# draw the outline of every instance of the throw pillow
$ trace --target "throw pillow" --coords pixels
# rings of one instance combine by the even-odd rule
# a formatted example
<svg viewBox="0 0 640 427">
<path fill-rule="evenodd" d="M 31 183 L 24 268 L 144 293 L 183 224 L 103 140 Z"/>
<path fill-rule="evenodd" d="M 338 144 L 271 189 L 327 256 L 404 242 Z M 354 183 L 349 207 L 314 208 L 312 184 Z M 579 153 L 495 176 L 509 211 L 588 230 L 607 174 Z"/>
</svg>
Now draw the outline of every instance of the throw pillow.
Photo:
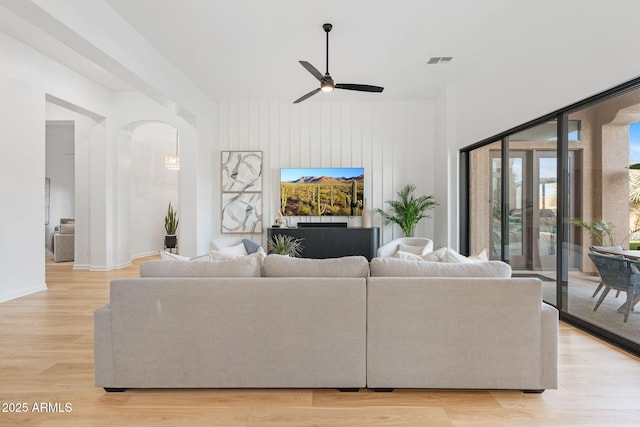
<svg viewBox="0 0 640 427">
<path fill-rule="evenodd" d="M 422 256 L 422 259 L 425 261 L 441 262 L 446 254 L 448 248 L 444 247 L 428 253 Z"/>
<path fill-rule="evenodd" d="M 242 241 L 245 247 L 245 250 L 247 254 L 251 254 L 255 253 L 260 249 L 262 249 L 262 246 L 256 242 L 253 241 L 249 239 L 243 239 Z"/>
<path fill-rule="evenodd" d="M 422 255 L 424 247 L 424 245 L 417 246 L 401 244 L 398 244 L 398 248 L 397 251 L 400 252 L 404 252 L 413 254 L 418 255 Z"/>
<path fill-rule="evenodd" d="M 220 252 L 233 255 L 247 255 L 248 253 L 243 242 L 241 242 L 233 246 L 224 247 L 220 249 Z"/>
<path fill-rule="evenodd" d="M 172 253 L 162 250 L 159 251 L 160 256 L 160 260 L 167 261 L 209 261 L 213 258 L 208 254 L 197 256 L 192 258 Z"/>
<path fill-rule="evenodd" d="M 482 262 L 487 261 L 489 260 L 487 255 L 487 251 L 488 250 L 484 249 L 476 255 L 472 255 L 467 258 L 469 259 L 478 262 Z"/>
<path fill-rule="evenodd" d="M 414 253 L 407 252 L 403 251 L 398 251 L 391 257 L 395 258 L 409 260 L 419 261 L 423 261 L 423 257 Z"/>
<path fill-rule="evenodd" d="M 236 254 L 219 251 L 212 250 L 210 253 L 210 258 L 214 260 L 228 260 L 250 258 L 256 258 L 261 264 L 266 254 L 264 250 L 261 246 L 257 251 L 251 254 L 245 255 L 236 255 Z"/>
<path fill-rule="evenodd" d="M 458 253 L 458 252 L 451 248 L 447 248 L 446 252 L 442 259 L 442 262 L 455 263 L 467 263 L 474 262 L 470 260 L 465 256 Z"/>
<path fill-rule="evenodd" d="M 481 251 L 479 254 L 467 257 L 458 253 L 458 252 L 451 248 L 447 248 L 446 254 L 443 258 L 442 262 L 455 263 L 471 263 L 488 261 L 488 258 L 486 254 L 486 250 Z"/>
</svg>

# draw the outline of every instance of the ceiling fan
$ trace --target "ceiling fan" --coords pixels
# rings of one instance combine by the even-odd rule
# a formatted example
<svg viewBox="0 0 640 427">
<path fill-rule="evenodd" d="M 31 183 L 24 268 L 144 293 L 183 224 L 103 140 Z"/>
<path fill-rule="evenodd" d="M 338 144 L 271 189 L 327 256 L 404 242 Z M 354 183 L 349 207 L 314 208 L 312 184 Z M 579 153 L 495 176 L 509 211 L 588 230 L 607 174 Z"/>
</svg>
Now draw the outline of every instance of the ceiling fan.
<svg viewBox="0 0 640 427">
<path fill-rule="evenodd" d="M 335 83 L 329 72 L 328 61 L 329 63 L 329 33 L 332 28 L 332 24 L 326 23 L 322 26 L 326 34 L 326 72 L 324 75 L 308 62 L 306 61 L 299 61 L 300 64 L 315 77 L 320 81 L 320 87 L 306 94 L 294 101 L 295 104 L 305 100 L 321 91 L 330 92 L 337 88 L 338 89 L 342 89 L 369 92 L 382 92 L 384 88 L 377 86 L 359 84 L 341 83 Z"/>
</svg>

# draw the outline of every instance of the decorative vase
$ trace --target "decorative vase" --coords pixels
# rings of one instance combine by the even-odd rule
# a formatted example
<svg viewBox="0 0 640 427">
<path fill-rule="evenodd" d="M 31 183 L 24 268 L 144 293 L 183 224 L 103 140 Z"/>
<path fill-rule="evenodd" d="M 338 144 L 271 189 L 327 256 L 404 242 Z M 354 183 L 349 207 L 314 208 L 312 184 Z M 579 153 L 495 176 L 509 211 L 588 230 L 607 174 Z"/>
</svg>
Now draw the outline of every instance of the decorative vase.
<svg viewBox="0 0 640 427">
<path fill-rule="evenodd" d="M 371 211 L 366 205 L 366 199 L 363 199 L 362 215 L 361 220 L 361 224 L 362 228 L 371 228 L 372 226 L 372 215 Z"/>
</svg>

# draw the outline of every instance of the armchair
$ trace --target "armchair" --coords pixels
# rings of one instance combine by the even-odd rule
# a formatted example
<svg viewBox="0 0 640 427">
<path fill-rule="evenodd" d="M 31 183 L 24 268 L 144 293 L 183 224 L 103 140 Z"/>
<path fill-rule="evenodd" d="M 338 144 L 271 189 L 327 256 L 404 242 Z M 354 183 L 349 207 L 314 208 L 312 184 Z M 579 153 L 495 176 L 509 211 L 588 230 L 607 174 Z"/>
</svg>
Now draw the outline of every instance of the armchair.
<svg viewBox="0 0 640 427">
<path fill-rule="evenodd" d="M 381 257 L 381 258 L 393 256 L 398 250 L 402 250 L 403 245 L 405 250 L 408 247 L 412 247 L 411 252 L 419 255 L 423 255 L 433 251 L 433 242 L 431 239 L 419 237 L 401 237 L 393 240 L 379 247 L 377 251 L 377 257 Z"/>
</svg>

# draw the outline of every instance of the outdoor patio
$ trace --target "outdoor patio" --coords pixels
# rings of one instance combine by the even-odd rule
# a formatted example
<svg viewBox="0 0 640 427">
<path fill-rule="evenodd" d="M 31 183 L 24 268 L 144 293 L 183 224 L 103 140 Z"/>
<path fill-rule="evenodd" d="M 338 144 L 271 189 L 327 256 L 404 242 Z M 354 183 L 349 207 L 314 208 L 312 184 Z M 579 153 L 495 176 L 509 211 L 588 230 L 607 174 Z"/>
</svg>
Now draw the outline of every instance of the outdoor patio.
<svg viewBox="0 0 640 427">
<path fill-rule="evenodd" d="M 600 280 L 598 275 L 577 272 L 569 272 L 568 305 L 567 313 L 635 342 L 640 342 L 640 304 L 630 314 L 627 322 L 624 322 L 624 314 L 617 310 L 626 302 L 626 295 L 623 291 L 617 298 L 615 290 L 611 290 L 597 310 L 592 311 L 602 291 L 598 292 L 596 297 L 592 296 L 598 285 Z M 518 276 L 531 275 L 540 278 L 543 282 L 543 297 L 545 301 L 555 305 L 556 297 L 556 290 L 555 271 L 527 271 L 517 270 L 513 272 Z"/>
</svg>

